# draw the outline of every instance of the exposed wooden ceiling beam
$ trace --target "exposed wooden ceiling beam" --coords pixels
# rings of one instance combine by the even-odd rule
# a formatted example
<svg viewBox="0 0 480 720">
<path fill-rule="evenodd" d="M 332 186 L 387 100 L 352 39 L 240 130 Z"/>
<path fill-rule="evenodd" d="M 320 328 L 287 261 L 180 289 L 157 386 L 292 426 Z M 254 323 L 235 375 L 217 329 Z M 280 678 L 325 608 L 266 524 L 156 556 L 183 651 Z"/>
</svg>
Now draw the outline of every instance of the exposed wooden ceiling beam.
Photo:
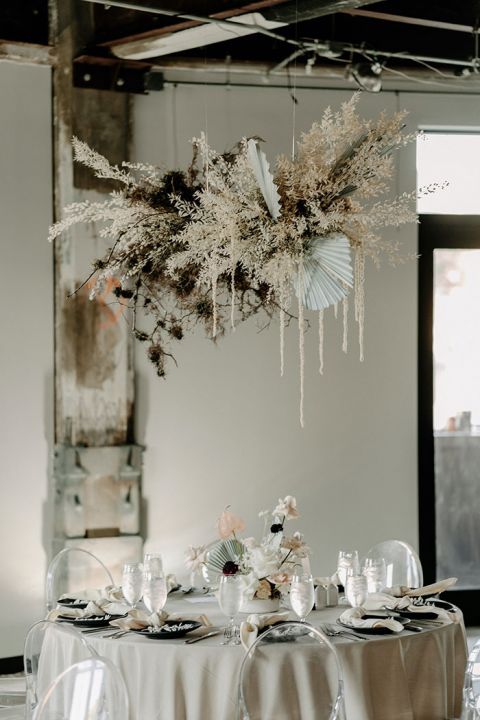
<svg viewBox="0 0 480 720">
<path fill-rule="evenodd" d="M 184 20 L 180 22 L 159 28 L 153 28 L 149 30 L 102 43 L 99 45 L 107 47 L 114 47 L 125 43 L 154 38 L 169 35 L 173 32 L 177 32 L 202 25 L 201 21 L 188 20 Z M 223 19 L 227 20 L 238 16 L 244 14 L 261 11 L 274 5 L 278 5 L 285 4 L 289 0 L 258 0 L 235 8 L 212 14 L 210 18 Z"/>
<path fill-rule="evenodd" d="M 259 0 L 234 8 L 207 16 L 201 16 L 160 8 L 149 0 L 143 0 L 137 3 L 131 0 L 110 0 L 111 5 L 165 15 L 182 21 L 163 28 L 158 28 L 133 36 L 106 42 L 104 45 L 112 49 L 118 57 L 125 58 L 141 59 L 174 53 L 201 46 L 218 43 L 233 37 L 259 33 L 296 46 L 302 44 L 273 32 L 275 28 L 324 16 L 349 8 L 370 4 L 375 0 L 291 0 L 280 2 L 276 0 Z M 105 4 L 108 0 L 84 0 L 88 2 Z"/>
<path fill-rule="evenodd" d="M 53 48 L 49 46 L 36 44 L 32 43 L 16 42 L 0 39 L 0 61 L 9 61 L 26 64 L 45 65 L 54 65 L 55 61 L 55 52 Z"/>
</svg>

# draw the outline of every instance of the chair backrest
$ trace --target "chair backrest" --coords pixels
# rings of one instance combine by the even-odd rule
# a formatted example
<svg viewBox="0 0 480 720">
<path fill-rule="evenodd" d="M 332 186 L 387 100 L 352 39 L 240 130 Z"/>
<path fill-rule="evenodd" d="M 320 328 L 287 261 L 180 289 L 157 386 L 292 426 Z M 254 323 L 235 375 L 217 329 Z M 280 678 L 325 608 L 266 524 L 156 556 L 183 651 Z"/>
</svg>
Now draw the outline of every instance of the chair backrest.
<svg viewBox="0 0 480 720">
<path fill-rule="evenodd" d="M 75 629 L 65 624 L 61 624 L 46 620 L 33 624 L 26 635 L 24 650 L 24 665 L 26 685 L 26 719 L 30 720 L 33 716 L 34 711 L 52 679 L 50 675 L 50 667 L 52 663 L 52 657 L 51 653 L 55 652 L 55 667 L 63 670 L 70 666 L 73 662 L 95 657 L 96 653 L 88 643 L 83 635 Z"/>
<path fill-rule="evenodd" d="M 114 583 L 111 573 L 101 560 L 87 550 L 77 547 L 63 548 L 51 561 L 47 571 L 45 592 L 47 611 L 54 609 L 59 598 L 66 594 L 75 594 L 75 592 L 89 588 L 105 587 Z"/>
<path fill-rule="evenodd" d="M 384 558 L 386 567 L 386 587 L 390 588 L 396 586 L 405 586 L 411 588 L 417 588 L 423 586 L 423 573 L 420 560 L 415 550 L 408 543 L 398 540 L 389 540 L 380 543 L 372 547 L 368 552 L 366 558 Z"/>
<path fill-rule="evenodd" d="M 343 680 L 341 666 L 334 646 L 322 632 L 307 623 L 292 621 L 271 626 L 261 632 L 244 657 L 240 672 L 238 696 L 238 720 L 290 720 L 295 717 L 304 720 L 335 720 L 343 716 Z"/>
<path fill-rule="evenodd" d="M 34 713 L 33 720 L 128 720 L 129 706 L 127 691 L 121 674 L 111 662 L 105 658 L 95 657 L 74 664 L 65 670 L 55 679 L 46 692 Z"/>
<path fill-rule="evenodd" d="M 469 653 L 465 675 L 463 694 L 463 700 L 461 720 L 480 720 L 480 640 L 478 640 Z"/>
</svg>

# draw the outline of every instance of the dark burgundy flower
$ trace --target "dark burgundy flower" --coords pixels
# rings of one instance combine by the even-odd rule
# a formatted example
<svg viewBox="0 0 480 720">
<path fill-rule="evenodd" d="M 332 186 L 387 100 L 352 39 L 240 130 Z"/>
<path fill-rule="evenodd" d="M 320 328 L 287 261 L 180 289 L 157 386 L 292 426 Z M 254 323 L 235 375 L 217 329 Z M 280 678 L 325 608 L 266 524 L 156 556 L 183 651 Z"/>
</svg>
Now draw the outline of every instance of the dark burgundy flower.
<svg viewBox="0 0 480 720">
<path fill-rule="evenodd" d="M 271 525 L 270 532 L 274 534 L 275 534 L 282 531 L 283 529 L 283 525 L 279 523 L 275 523 Z"/>
<path fill-rule="evenodd" d="M 223 569 L 223 574 L 226 575 L 234 575 L 238 572 L 239 568 L 238 566 L 235 562 L 231 561 L 227 561 L 224 566 Z"/>
</svg>

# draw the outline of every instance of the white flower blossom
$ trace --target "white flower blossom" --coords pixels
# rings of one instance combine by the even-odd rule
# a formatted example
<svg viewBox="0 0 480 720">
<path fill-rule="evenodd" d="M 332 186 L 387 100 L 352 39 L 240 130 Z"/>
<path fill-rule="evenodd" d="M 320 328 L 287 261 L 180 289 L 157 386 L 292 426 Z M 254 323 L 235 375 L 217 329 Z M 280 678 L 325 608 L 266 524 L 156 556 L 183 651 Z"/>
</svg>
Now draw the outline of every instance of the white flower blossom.
<svg viewBox="0 0 480 720">
<path fill-rule="evenodd" d="M 278 503 L 276 507 L 273 512 L 274 515 L 284 516 L 286 520 L 298 518 L 299 514 L 297 510 L 297 506 L 295 497 L 288 495 L 283 499 L 279 498 Z"/>
<path fill-rule="evenodd" d="M 205 551 L 206 549 L 204 545 L 196 546 L 190 545 L 185 553 L 185 564 L 188 569 L 192 572 L 197 572 L 205 561 Z"/>
</svg>

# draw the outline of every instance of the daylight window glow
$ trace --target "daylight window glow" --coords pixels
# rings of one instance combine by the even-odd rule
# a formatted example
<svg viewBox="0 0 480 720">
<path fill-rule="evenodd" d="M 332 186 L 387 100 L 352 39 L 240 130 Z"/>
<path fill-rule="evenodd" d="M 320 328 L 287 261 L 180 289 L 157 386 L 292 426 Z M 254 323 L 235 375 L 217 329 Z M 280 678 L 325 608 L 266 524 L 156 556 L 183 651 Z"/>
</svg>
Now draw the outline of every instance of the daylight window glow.
<svg viewBox="0 0 480 720">
<path fill-rule="evenodd" d="M 446 189 L 417 199 L 417 212 L 421 214 L 480 214 L 479 188 L 480 184 L 480 133 L 454 133 L 426 132 L 417 142 L 417 189 L 422 188 L 434 182 L 448 181 L 449 185 Z"/>
</svg>

